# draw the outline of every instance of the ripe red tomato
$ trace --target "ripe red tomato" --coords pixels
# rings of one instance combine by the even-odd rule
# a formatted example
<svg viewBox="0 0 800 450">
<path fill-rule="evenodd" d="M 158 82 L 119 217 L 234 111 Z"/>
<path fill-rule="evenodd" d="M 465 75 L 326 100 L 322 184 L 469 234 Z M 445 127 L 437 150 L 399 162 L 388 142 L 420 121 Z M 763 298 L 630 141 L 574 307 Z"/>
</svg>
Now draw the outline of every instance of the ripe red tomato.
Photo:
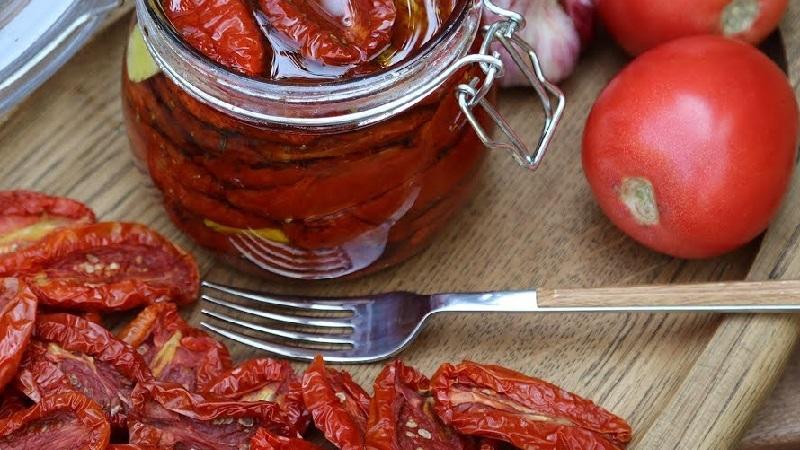
<svg viewBox="0 0 800 450">
<path fill-rule="evenodd" d="M 602 209 L 619 228 L 648 247 L 677 257 L 692 258 L 711 257 L 731 250 L 751 240 L 764 230 L 776 212 L 790 179 L 795 159 L 798 130 L 798 110 L 793 91 L 780 69 L 764 55 L 749 45 L 717 36 L 697 36 L 672 41 L 642 55 L 621 72 L 604 90 L 591 111 L 583 137 L 583 166 L 590 185 Z"/>
<path fill-rule="evenodd" d="M 736 38 L 752 44 L 757 44 L 769 35 L 778 25 L 788 5 L 788 0 L 598 0 L 598 11 L 605 25 L 620 45 L 632 54 L 637 54 L 665 42 L 682 37 L 701 34 L 718 34 Z"/>
</svg>

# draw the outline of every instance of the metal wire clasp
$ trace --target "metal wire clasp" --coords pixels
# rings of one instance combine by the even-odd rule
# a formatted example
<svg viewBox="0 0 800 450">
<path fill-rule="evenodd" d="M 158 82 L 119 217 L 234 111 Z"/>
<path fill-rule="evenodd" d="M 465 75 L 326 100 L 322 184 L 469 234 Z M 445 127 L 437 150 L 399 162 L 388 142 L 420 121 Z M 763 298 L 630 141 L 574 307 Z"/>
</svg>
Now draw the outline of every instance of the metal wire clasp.
<svg viewBox="0 0 800 450">
<path fill-rule="evenodd" d="M 526 26 L 525 18 L 518 13 L 498 7 L 490 0 L 483 0 L 484 8 L 500 17 L 498 21 L 484 27 L 485 36 L 479 54 L 490 58 L 478 62 L 484 73 L 483 79 L 476 77 L 467 84 L 461 84 L 457 88 L 459 106 L 483 143 L 489 148 L 509 151 L 519 164 L 534 171 L 539 165 L 551 141 L 564 110 L 565 96 L 559 88 L 548 81 L 545 77 L 534 49 L 516 33 Z M 545 118 L 544 125 L 536 148 L 533 152 L 512 128 L 508 122 L 486 98 L 493 86 L 494 82 L 504 74 L 504 67 L 500 57 L 500 53 L 492 49 L 494 42 L 500 43 L 523 73 L 541 101 Z M 476 117 L 474 110 L 475 106 L 481 106 L 495 123 L 506 139 L 497 141 L 485 130 Z"/>
</svg>

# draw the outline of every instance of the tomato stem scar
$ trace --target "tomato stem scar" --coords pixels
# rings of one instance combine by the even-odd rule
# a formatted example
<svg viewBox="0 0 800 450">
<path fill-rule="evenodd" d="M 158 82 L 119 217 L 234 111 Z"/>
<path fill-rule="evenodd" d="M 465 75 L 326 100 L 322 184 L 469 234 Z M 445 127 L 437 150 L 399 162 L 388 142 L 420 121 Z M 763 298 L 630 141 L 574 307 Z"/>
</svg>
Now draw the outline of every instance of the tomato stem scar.
<svg viewBox="0 0 800 450">
<path fill-rule="evenodd" d="M 638 224 L 645 226 L 653 226 L 659 224 L 659 212 L 655 198 L 654 189 L 652 184 L 648 179 L 640 177 L 623 178 L 619 193 L 619 198 L 625 205 Z"/>
<path fill-rule="evenodd" d="M 739 34 L 748 31 L 753 25 L 760 13 L 760 6 L 758 0 L 733 0 L 725 7 L 721 16 L 721 20 L 720 24 L 724 35 L 729 36 Z"/>
</svg>

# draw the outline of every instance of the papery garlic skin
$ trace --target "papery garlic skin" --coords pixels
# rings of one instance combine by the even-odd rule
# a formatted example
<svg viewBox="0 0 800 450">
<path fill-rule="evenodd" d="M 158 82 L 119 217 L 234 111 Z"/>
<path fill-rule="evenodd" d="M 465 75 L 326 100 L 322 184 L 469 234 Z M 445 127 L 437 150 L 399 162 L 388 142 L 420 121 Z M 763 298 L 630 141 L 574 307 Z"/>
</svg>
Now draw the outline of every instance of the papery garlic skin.
<svg viewBox="0 0 800 450">
<path fill-rule="evenodd" d="M 594 4 L 593 0 L 494 0 L 495 5 L 520 13 L 526 18 L 527 26 L 520 33 L 521 38 L 532 45 L 538 55 L 545 76 L 552 82 L 556 83 L 568 77 L 573 71 L 576 65 L 584 42 L 589 40 L 591 36 Z M 527 84 L 527 80 L 511 58 L 505 51 L 501 51 L 502 58 L 507 68 L 506 74 L 500 81 L 502 86 L 518 86 Z M 483 22 L 491 23 L 499 18 L 488 12 Z"/>
</svg>

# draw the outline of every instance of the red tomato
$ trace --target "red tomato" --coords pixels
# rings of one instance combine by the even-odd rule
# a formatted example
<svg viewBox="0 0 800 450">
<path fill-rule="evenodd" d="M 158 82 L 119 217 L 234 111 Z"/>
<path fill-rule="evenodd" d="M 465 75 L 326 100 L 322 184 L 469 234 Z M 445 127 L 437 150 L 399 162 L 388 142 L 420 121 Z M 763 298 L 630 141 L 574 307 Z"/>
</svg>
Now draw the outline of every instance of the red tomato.
<svg viewBox="0 0 800 450">
<path fill-rule="evenodd" d="M 793 90 L 781 70 L 764 55 L 749 45 L 717 36 L 696 36 L 673 41 L 646 53 L 634 61 L 611 82 L 594 105 L 585 128 L 583 142 L 583 166 L 590 185 L 602 209 L 619 228 L 641 243 L 658 251 L 685 258 L 711 257 L 731 250 L 751 240 L 764 230 L 776 212 L 787 188 L 794 165 L 798 130 L 798 112 Z"/>
<path fill-rule="evenodd" d="M 778 25 L 788 5 L 789 0 L 598 0 L 598 11 L 605 25 L 620 45 L 632 54 L 637 54 L 665 42 L 682 37 L 701 34 L 718 34 L 736 38 L 752 44 L 758 43 L 768 36 Z"/>
</svg>

